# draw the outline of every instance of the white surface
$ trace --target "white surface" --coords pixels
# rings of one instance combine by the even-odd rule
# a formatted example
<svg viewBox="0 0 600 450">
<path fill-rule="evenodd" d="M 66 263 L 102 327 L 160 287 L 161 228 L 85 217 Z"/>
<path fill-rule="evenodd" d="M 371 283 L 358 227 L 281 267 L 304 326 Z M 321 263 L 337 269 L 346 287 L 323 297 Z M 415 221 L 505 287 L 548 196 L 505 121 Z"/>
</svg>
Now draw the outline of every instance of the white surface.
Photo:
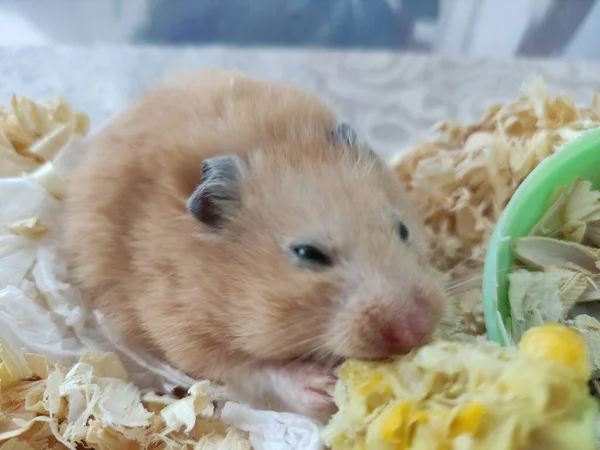
<svg viewBox="0 0 600 450">
<path fill-rule="evenodd" d="M 53 43 L 51 39 L 36 26 L 33 22 L 22 15 L 9 6 L 0 5 L 0 45 L 5 46 L 45 45 Z"/>
<path fill-rule="evenodd" d="M 149 0 L 11 0 L 10 5 L 14 11 L 22 17 L 21 21 L 26 21 L 32 24 L 50 39 L 56 42 L 84 44 L 90 45 L 95 43 L 118 44 L 123 44 L 131 40 L 134 33 L 146 20 Z M 0 46 L 9 44 L 0 39 Z"/>
<path fill-rule="evenodd" d="M 531 25 L 542 18 L 552 4 L 552 0 L 441 0 L 441 15 L 434 47 L 436 51 L 452 56 L 507 58 L 515 56 L 524 37 Z"/>
<path fill-rule="evenodd" d="M 450 56 L 457 56 L 464 53 L 471 35 L 474 23 L 473 21 L 477 14 L 481 0 L 440 0 L 440 17 L 434 47 L 434 51 Z"/>
<path fill-rule="evenodd" d="M 491 55 L 496 58 L 506 58 L 516 55 L 518 48 L 534 17 L 535 11 L 538 7 L 539 0 L 506 0 L 502 2 L 495 0 L 479 0 L 478 12 L 473 21 L 473 30 L 464 54 L 470 57 L 485 57 Z"/>
<path fill-rule="evenodd" d="M 600 59 L 600 1 L 596 0 L 594 5 L 581 25 L 565 48 L 563 55 L 565 59 Z"/>
</svg>

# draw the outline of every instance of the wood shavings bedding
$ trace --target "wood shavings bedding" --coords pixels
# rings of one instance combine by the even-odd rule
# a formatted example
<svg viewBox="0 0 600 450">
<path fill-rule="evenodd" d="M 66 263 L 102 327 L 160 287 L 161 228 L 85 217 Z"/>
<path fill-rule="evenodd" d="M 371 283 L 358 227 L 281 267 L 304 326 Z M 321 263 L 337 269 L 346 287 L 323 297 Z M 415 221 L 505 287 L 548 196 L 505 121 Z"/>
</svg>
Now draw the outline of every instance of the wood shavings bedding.
<svg viewBox="0 0 600 450">
<path fill-rule="evenodd" d="M 0 178 L 17 177 L 27 173 L 39 180 L 50 180 L 55 195 L 60 196 L 61 188 L 60 184 L 52 170 L 52 161 L 57 154 L 73 136 L 83 136 L 87 134 L 89 126 L 88 117 L 84 114 L 72 110 L 66 101 L 62 97 L 52 102 L 40 104 L 19 95 L 13 95 L 10 109 L 0 107 L 0 159 L 2 163 L 0 167 Z"/>
<path fill-rule="evenodd" d="M 27 353 L 20 355 L 10 351 L 0 342 L 0 449 L 67 449 L 92 448 L 102 450 L 131 448 L 164 449 L 221 449 L 244 450 L 251 448 L 245 434 L 211 417 L 214 409 L 207 382 L 199 382 L 192 386 L 184 399 L 177 399 L 170 395 L 142 394 L 134 385 L 128 382 L 126 371 L 115 354 L 89 351 L 70 369 L 51 363 L 41 356 Z"/>
<path fill-rule="evenodd" d="M 568 95 L 551 96 L 542 78 L 535 78 L 524 85 L 521 95 L 514 101 L 489 107 L 477 123 L 467 124 L 444 122 L 436 127 L 437 137 L 424 142 L 392 163 L 398 175 L 418 203 L 425 218 L 432 245 L 432 263 L 441 271 L 449 273 L 455 282 L 480 278 L 487 244 L 494 226 L 500 214 L 522 181 L 544 159 L 566 142 L 580 135 L 583 131 L 600 126 L 600 96 L 595 95 L 590 106 L 577 106 Z M 463 332 L 479 334 L 485 333 L 480 285 L 456 298 L 456 304 L 461 321 L 458 328 Z"/>
</svg>

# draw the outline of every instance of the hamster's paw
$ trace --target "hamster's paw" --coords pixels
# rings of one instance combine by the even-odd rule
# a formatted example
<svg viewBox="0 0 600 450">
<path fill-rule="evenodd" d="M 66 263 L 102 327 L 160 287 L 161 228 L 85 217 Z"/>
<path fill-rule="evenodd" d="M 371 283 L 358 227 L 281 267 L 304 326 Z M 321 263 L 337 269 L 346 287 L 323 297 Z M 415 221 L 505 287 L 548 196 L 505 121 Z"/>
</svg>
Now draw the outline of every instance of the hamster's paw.
<svg viewBox="0 0 600 450">
<path fill-rule="evenodd" d="M 277 391 L 278 396 L 287 406 L 289 410 L 301 415 L 318 419 L 325 419 L 334 413 L 336 408 L 330 393 L 335 385 L 336 379 L 332 372 L 321 366 L 307 363 L 299 363 L 280 368 L 274 374 L 273 386 Z"/>
</svg>

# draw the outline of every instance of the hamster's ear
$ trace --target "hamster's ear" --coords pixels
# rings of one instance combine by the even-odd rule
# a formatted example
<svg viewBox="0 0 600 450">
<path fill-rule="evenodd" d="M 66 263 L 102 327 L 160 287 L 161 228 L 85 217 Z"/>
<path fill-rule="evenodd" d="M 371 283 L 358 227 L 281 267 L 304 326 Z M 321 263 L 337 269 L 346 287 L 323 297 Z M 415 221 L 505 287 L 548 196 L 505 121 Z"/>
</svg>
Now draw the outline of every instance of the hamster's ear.
<svg viewBox="0 0 600 450">
<path fill-rule="evenodd" d="M 358 138 L 356 133 L 354 129 L 348 124 L 344 122 L 339 122 L 334 128 L 332 132 L 333 139 L 343 144 L 349 148 L 356 148 L 358 145 Z"/>
<path fill-rule="evenodd" d="M 332 131 L 332 138 L 336 141 L 341 143 L 348 148 L 357 152 L 357 154 L 366 156 L 370 158 L 373 158 L 379 161 L 378 155 L 365 143 L 360 141 L 354 129 L 346 122 L 339 122 Z"/>
<path fill-rule="evenodd" d="M 203 161 L 202 168 L 202 179 L 200 184 L 188 199 L 187 208 L 192 215 L 201 222 L 215 229 L 220 229 L 224 227 L 229 219 L 241 207 L 240 181 L 245 169 L 245 163 L 236 155 L 226 155 L 209 158 Z"/>
</svg>

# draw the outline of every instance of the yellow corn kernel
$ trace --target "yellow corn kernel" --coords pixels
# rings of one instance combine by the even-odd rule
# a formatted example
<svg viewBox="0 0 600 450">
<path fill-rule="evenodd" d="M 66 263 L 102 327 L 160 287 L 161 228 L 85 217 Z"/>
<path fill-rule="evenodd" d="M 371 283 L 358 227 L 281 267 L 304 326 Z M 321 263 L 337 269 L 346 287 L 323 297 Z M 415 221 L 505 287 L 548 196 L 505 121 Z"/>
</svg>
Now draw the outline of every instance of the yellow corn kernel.
<svg viewBox="0 0 600 450">
<path fill-rule="evenodd" d="M 456 437 L 465 434 L 472 436 L 476 436 L 482 425 L 483 419 L 487 411 L 485 407 L 478 403 L 472 402 L 465 405 L 455 417 L 453 418 L 450 429 L 450 433 L 452 437 Z"/>
<path fill-rule="evenodd" d="M 411 421 L 417 423 L 424 423 L 428 421 L 429 419 L 429 415 L 427 412 L 423 411 L 417 411 L 411 416 Z"/>
<path fill-rule="evenodd" d="M 361 396 L 365 397 L 371 394 L 377 393 L 392 394 L 391 386 L 385 381 L 383 376 L 379 373 L 375 373 L 370 379 L 361 384 L 357 387 L 357 391 Z"/>
<path fill-rule="evenodd" d="M 436 450 L 452 450 L 453 446 L 453 440 L 444 439 L 443 441 L 439 442 L 438 446 L 437 446 Z"/>
<path fill-rule="evenodd" d="M 575 375 L 582 380 L 588 380 L 591 375 L 591 367 L 585 341 L 583 337 L 576 331 L 558 323 L 549 323 L 533 328 L 527 331 L 522 338 L 519 345 L 519 352 L 528 357 L 550 361 L 572 369 Z"/>
<path fill-rule="evenodd" d="M 393 440 L 401 443 L 408 448 L 411 444 L 411 441 L 416 427 L 428 421 L 429 417 L 428 413 L 424 411 L 415 408 L 415 405 L 410 402 L 399 402 L 387 411 L 382 419 L 380 427 L 380 432 L 383 439 L 388 442 Z"/>
<path fill-rule="evenodd" d="M 403 432 L 408 423 L 410 414 L 412 410 L 412 405 L 408 402 L 399 402 L 391 408 L 385 415 L 381 423 L 381 436 L 387 441 L 391 440 L 395 438 L 402 437 Z"/>
</svg>

